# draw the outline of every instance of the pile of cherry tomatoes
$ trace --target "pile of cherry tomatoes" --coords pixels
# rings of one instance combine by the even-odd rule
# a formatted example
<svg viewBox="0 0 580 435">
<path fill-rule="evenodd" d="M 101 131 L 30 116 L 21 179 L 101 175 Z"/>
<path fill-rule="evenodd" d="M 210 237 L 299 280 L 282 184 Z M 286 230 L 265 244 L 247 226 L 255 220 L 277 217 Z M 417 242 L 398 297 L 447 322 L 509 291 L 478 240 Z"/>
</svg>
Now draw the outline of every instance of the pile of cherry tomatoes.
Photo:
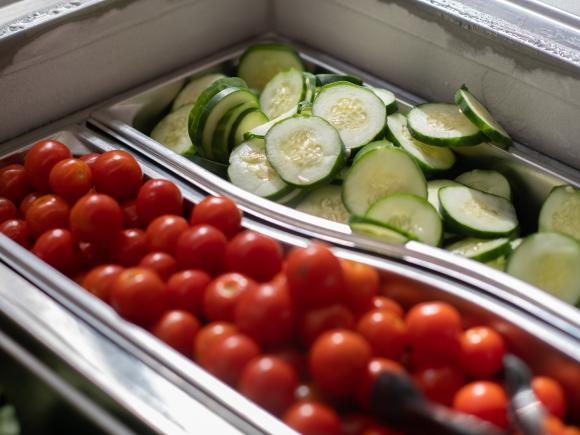
<svg viewBox="0 0 580 435">
<path fill-rule="evenodd" d="M 390 295 L 395 281 L 383 280 L 375 268 L 337 257 L 321 243 L 285 253 L 280 243 L 259 233 L 241 229 L 241 212 L 231 200 L 221 197 L 207 197 L 189 211 L 177 186 L 168 179 L 144 179 L 139 163 L 128 153 L 120 150 L 74 157 L 66 146 L 52 139 L 36 143 L 25 156 L 23 164 L 11 164 L 0 169 L 0 232 L 27 248 L 55 268 L 74 279 L 94 295 L 111 305 L 122 317 L 149 329 L 152 333 L 303 434 L 394 434 L 369 416 L 370 385 L 384 369 L 412 377 L 428 398 L 508 429 L 507 397 L 499 379 L 506 345 L 501 335 L 486 325 L 465 328 L 459 312 L 447 303 L 436 301 L 416 304 L 407 311 Z M 533 380 L 534 390 L 550 413 L 549 432 L 555 434 L 579 434 L 579 430 L 563 423 L 568 408 L 562 387 L 552 378 L 540 375 Z"/>
</svg>

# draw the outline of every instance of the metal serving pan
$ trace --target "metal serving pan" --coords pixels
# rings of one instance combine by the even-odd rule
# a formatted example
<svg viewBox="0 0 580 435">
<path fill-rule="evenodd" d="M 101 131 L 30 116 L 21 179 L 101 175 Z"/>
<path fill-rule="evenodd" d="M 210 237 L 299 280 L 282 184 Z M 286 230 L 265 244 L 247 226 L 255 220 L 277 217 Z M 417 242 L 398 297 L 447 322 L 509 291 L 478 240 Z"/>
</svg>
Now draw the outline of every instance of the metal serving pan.
<svg viewBox="0 0 580 435">
<path fill-rule="evenodd" d="M 176 352 L 142 329 L 125 321 L 109 306 L 91 295 L 71 280 L 45 264 L 8 238 L 0 236 L 0 259 L 87 322 L 92 324 L 112 342 L 142 361 L 144 366 L 157 371 L 194 398 L 203 401 L 205 405 L 242 431 L 253 433 L 293 433 L 286 426 L 207 373 L 197 365 Z M 446 276 L 429 271 L 422 267 L 358 252 L 340 247 L 333 247 L 333 251 L 338 257 L 351 259 L 376 267 L 386 280 L 393 282 L 403 279 L 412 283 L 404 292 L 391 295 L 407 303 L 438 299 L 452 303 L 460 310 L 469 325 L 491 324 L 504 335 L 512 351 L 525 358 L 536 372 L 549 374 L 559 380 L 567 391 L 573 415 L 580 415 L 580 390 L 576 387 L 580 382 L 580 347 L 577 339 L 544 322 L 542 311 L 536 314 L 526 311 L 524 301 L 513 294 L 509 300 L 479 291 L 468 285 L 454 281 Z M 105 151 L 119 146 L 81 126 L 53 135 L 72 147 L 74 152 L 89 151 Z M 243 226 L 263 233 L 280 241 L 286 249 L 296 246 L 304 246 L 309 242 L 306 238 L 284 232 L 245 216 Z M 146 177 L 165 177 L 179 184 L 186 202 L 197 203 L 205 194 L 184 184 L 164 170 L 155 168 L 149 163 L 138 157 Z M 31 142 L 24 142 L 19 146 L 15 144 L 0 161 L 6 161 L 25 152 Z M 163 402 L 163 409 L 171 408 L 171 403 L 151 389 L 151 401 Z M 93 356 L 99 351 L 87 342 L 86 355 Z M 114 358 L 114 353 L 107 352 L 108 358 Z M 393 285 L 393 293 L 398 286 Z"/>
<path fill-rule="evenodd" d="M 555 318 L 550 321 L 580 327 L 580 316 L 577 310 L 548 294 L 505 274 L 473 261 L 457 257 L 445 251 L 411 241 L 403 247 L 376 242 L 364 237 L 353 235 L 348 226 L 312 216 L 246 192 L 184 157 L 178 155 L 147 136 L 155 124 L 165 113 L 170 103 L 189 76 L 212 70 L 232 71 L 233 64 L 248 42 L 201 61 L 185 69 L 138 88 L 117 98 L 111 103 L 93 113 L 89 122 L 123 142 L 126 146 L 170 170 L 189 183 L 209 193 L 227 195 L 235 199 L 242 209 L 253 216 L 288 231 L 320 238 L 333 243 L 425 265 L 433 270 L 445 271 L 452 276 L 496 294 L 500 292 L 507 297 L 511 294 L 517 294 L 532 312 L 538 305 Z M 489 167 L 496 168 L 508 176 L 514 189 L 514 196 L 523 230 L 533 229 L 536 225 L 535 216 L 552 187 L 562 184 L 580 185 L 580 172 L 543 156 L 517 143 L 508 151 L 490 144 L 482 145 L 458 149 L 465 166 Z M 292 43 L 298 50 L 310 69 L 356 74 L 369 84 L 390 89 L 397 95 L 400 108 L 404 111 L 423 100 L 399 88 L 322 53 Z"/>
</svg>

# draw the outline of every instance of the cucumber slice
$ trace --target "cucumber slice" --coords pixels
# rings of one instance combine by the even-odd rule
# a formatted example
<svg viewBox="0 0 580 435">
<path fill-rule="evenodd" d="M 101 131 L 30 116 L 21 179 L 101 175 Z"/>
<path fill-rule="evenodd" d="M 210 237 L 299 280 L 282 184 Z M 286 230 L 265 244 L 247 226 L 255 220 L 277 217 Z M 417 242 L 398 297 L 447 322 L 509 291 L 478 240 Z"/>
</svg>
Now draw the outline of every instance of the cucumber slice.
<svg viewBox="0 0 580 435">
<path fill-rule="evenodd" d="M 382 100 L 386 107 L 386 112 L 388 116 L 398 111 L 398 106 L 396 97 L 394 93 L 386 89 L 370 87 L 371 90 Z"/>
<path fill-rule="evenodd" d="M 303 212 L 340 223 L 347 223 L 349 218 L 349 214 L 344 205 L 341 198 L 342 190 L 341 186 L 331 185 L 324 185 L 310 192 L 299 204 L 296 209 Z"/>
<path fill-rule="evenodd" d="M 507 273 L 546 291 L 568 303 L 573 304 L 580 302 L 580 244 L 572 238 L 559 233 L 543 232 L 526 237 L 520 245 L 509 257 L 506 269 Z"/>
<path fill-rule="evenodd" d="M 254 138 L 241 144 L 233 150 L 229 158 L 228 177 L 233 184 L 247 191 L 259 196 L 267 198 L 279 197 L 288 193 L 292 188 L 285 183 L 271 166 L 266 157 L 265 142 L 263 139 Z"/>
<path fill-rule="evenodd" d="M 226 77 L 222 74 L 218 73 L 210 73 L 194 79 L 189 82 L 180 92 L 176 97 L 173 102 L 171 111 L 175 111 L 185 105 L 194 104 L 201 93 L 209 86 L 217 80 Z"/>
<path fill-rule="evenodd" d="M 269 121 L 254 128 L 244 134 L 244 139 L 248 139 L 256 137 L 259 138 L 264 138 L 270 129 L 276 124 L 295 115 L 298 110 L 298 106 L 291 109 L 287 112 L 274 119 Z"/>
<path fill-rule="evenodd" d="M 455 180 L 460 183 L 469 187 L 502 197 L 511 200 L 511 188 L 507 178 L 497 171 L 489 170 L 482 170 L 476 169 L 471 171 L 465 172 L 458 176 Z"/>
<path fill-rule="evenodd" d="M 387 117 L 387 137 L 410 154 L 424 171 L 429 174 L 450 169 L 455 163 L 455 155 L 450 149 L 428 145 L 423 143 L 411 136 L 407 126 L 407 118 L 401 114 L 397 113 Z"/>
<path fill-rule="evenodd" d="M 382 223 L 402 233 L 412 234 L 416 240 L 434 246 L 438 246 L 442 237 L 442 222 L 440 216 L 431 204 L 423 198 L 409 193 L 396 193 L 383 198 L 379 200 L 371 206 L 365 216 L 371 219 Z"/>
<path fill-rule="evenodd" d="M 558 186 L 553 189 L 544 203 L 540 212 L 539 219 L 539 230 L 543 232 L 546 231 L 558 232 L 569 236 L 580 242 L 580 190 L 570 186 Z"/>
<path fill-rule="evenodd" d="M 327 74 L 318 74 L 314 77 L 316 77 L 316 85 L 320 87 L 332 83 L 340 81 L 344 81 L 352 83 L 360 86 L 363 84 L 362 79 L 356 76 L 351 75 L 347 74 L 335 74 L 329 73 Z"/>
<path fill-rule="evenodd" d="M 370 238 L 393 244 L 405 244 L 409 239 L 405 235 L 363 217 L 356 216 L 352 215 L 349 221 L 349 225 L 353 233 L 363 235 Z"/>
<path fill-rule="evenodd" d="M 263 112 L 271 119 L 279 116 L 298 105 L 299 102 L 305 99 L 307 90 L 304 76 L 302 71 L 292 69 L 287 71 L 282 71 L 275 76 L 266 84 L 260 97 L 260 105 Z"/>
<path fill-rule="evenodd" d="M 244 135 L 251 130 L 268 122 L 269 120 L 265 114 L 259 110 L 254 110 L 240 117 L 232 127 L 230 134 L 229 141 L 228 139 L 230 151 L 244 141 Z"/>
<path fill-rule="evenodd" d="M 277 202 L 291 207 L 295 206 L 300 203 L 303 198 L 308 194 L 309 190 L 307 189 L 293 188 L 290 192 L 276 199 Z"/>
<path fill-rule="evenodd" d="M 466 117 L 474 124 L 490 139 L 494 142 L 507 147 L 512 145 L 512 140 L 507 132 L 492 116 L 476 97 L 472 95 L 464 84 L 455 94 L 455 103 Z"/>
<path fill-rule="evenodd" d="M 454 181 L 445 179 L 440 179 L 436 180 L 430 180 L 427 184 L 427 188 L 428 194 L 427 199 L 433 206 L 437 210 L 439 214 L 441 214 L 439 198 L 439 190 L 444 187 L 455 186 L 460 186 L 460 184 Z"/>
<path fill-rule="evenodd" d="M 442 187 L 439 191 L 439 197 L 441 212 L 447 224 L 458 233 L 470 236 L 484 238 L 492 238 L 510 235 L 518 228 L 518 222 L 515 210 L 512 204 L 504 198 L 483 192 L 463 186 Z"/>
<path fill-rule="evenodd" d="M 266 154 L 271 165 L 285 182 L 297 187 L 315 186 L 330 181 L 333 177 L 345 164 L 345 153 L 344 146 L 337 131 L 324 119 L 314 116 L 306 116 L 298 115 L 282 121 L 272 127 L 268 132 L 265 138 L 266 144 Z"/>
<path fill-rule="evenodd" d="M 197 150 L 190 140 L 188 129 L 188 121 L 190 112 L 194 104 L 189 104 L 167 115 L 155 126 L 150 135 L 150 137 L 178 154 L 186 156 L 194 156 Z"/>
<path fill-rule="evenodd" d="M 348 172 L 343 183 L 343 201 L 347 209 L 352 214 L 364 215 L 371 205 L 381 198 L 390 194 L 401 192 L 412 193 L 424 198 L 427 196 L 426 181 L 422 172 L 408 154 L 401 150 L 387 147 L 380 147 L 367 153 L 358 159 Z"/>
<path fill-rule="evenodd" d="M 305 96 L 304 101 L 308 103 L 312 103 L 316 95 L 317 86 L 316 83 L 316 76 L 312 74 L 307 72 L 303 72 L 304 79 L 306 88 L 306 92 Z"/>
<path fill-rule="evenodd" d="M 346 82 L 337 82 L 323 86 L 314 101 L 312 111 L 313 115 L 322 117 L 337 129 L 347 149 L 352 149 L 360 147 L 370 142 L 384 130 L 386 115 L 386 108 L 382 101 L 369 89 Z"/>
<path fill-rule="evenodd" d="M 459 109 L 456 105 L 443 103 L 425 103 L 417 106 L 410 110 L 407 116 L 408 122 L 408 127 L 412 136 L 422 142 L 430 145 L 451 147 L 458 146 L 476 145 L 486 140 L 485 136 Z"/>
<path fill-rule="evenodd" d="M 249 87 L 262 91 L 268 82 L 278 73 L 292 68 L 299 71 L 303 71 L 304 67 L 297 52 L 292 48 L 282 44 L 263 43 L 250 46 L 244 52 L 240 58 L 238 69 L 238 76 L 245 80 Z"/>
<path fill-rule="evenodd" d="M 498 257 L 493 260 L 485 262 L 486 265 L 500 271 L 504 272 L 506 267 L 507 261 L 507 259 L 505 255 L 503 255 Z"/>
<path fill-rule="evenodd" d="M 236 124 L 240 118 L 251 112 L 256 110 L 254 101 L 250 101 L 246 103 L 243 103 L 228 110 L 219 121 L 214 132 L 212 140 L 212 152 L 214 160 L 221 162 L 227 162 L 230 153 L 229 140 L 234 124 Z"/>
<path fill-rule="evenodd" d="M 510 238 L 501 238 L 490 240 L 474 238 L 466 238 L 447 246 L 446 249 L 454 254 L 482 262 L 489 262 L 501 256 L 504 256 L 511 251 Z"/>
<path fill-rule="evenodd" d="M 375 141 L 368 144 L 359 149 L 356 154 L 353 160 L 352 164 L 354 164 L 359 160 L 367 153 L 376 149 L 384 147 L 390 148 L 394 148 L 394 144 L 387 140 L 383 140 L 379 141 Z"/>
<path fill-rule="evenodd" d="M 514 250 L 522 243 L 523 239 L 524 238 L 518 238 L 510 241 L 510 247 L 512 251 Z"/>
</svg>

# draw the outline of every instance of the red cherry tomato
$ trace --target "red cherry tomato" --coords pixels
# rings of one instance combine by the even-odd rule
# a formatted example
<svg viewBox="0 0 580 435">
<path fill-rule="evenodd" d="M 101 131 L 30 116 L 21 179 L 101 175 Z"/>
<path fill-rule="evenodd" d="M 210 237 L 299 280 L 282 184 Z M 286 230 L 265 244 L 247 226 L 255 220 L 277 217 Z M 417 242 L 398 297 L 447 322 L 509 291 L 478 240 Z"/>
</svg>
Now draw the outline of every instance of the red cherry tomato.
<svg viewBox="0 0 580 435">
<path fill-rule="evenodd" d="M 357 333 L 346 330 L 331 330 L 320 336 L 311 347 L 309 355 L 309 364 L 311 375 L 324 392 L 335 397 L 347 397 L 355 392 L 362 379 L 371 356 L 371 348 L 364 338 Z"/>
<path fill-rule="evenodd" d="M 174 215 L 164 215 L 156 218 L 149 224 L 146 231 L 147 235 L 149 249 L 153 251 L 162 251 L 174 255 L 177 240 L 182 233 L 190 227 L 187 222 L 183 217 Z"/>
<path fill-rule="evenodd" d="M 211 226 L 207 225 L 199 225 L 188 229 L 181 234 L 176 242 L 175 257 L 180 269 L 201 269 L 212 275 L 219 273 L 223 268 L 224 257 L 227 243 L 226 239 L 222 232 Z"/>
<path fill-rule="evenodd" d="M 86 163 L 92 171 L 92 169 L 95 162 L 100 155 L 101 154 L 95 153 L 90 153 L 79 156 L 79 159 Z"/>
<path fill-rule="evenodd" d="M 272 346 L 285 344 L 293 335 L 295 323 L 295 314 L 293 304 L 286 286 L 274 286 L 267 283 L 247 289 L 242 295 L 235 309 L 235 323 L 241 332 L 248 334 L 263 346 Z"/>
<path fill-rule="evenodd" d="M 502 336 L 492 329 L 488 327 L 475 327 L 467 330 L 461 335 L 460 344 L 461 344 L 460 357 L 461 366 L 467 375 L 476 378 L 492 378 L 503 366 L 503 360 L 506 350 L 506 346 Z"/>
<path fill-rule="evenodd" d="M 246 365 L 260 354 L 260 350 L 257 344 L 248 336 L 241 334 L 235 334 L 217 341 L 208 349 L 206 355 L 200 362 L 206 369 L 224 382 L 232 386 L 236 386 Z"/>
<path fill-rule="evenodd" d="M 171 307 L 191 312 L 198 317 L 202 315 L 203 300 L 206 289 L 212 279 L 206 272 L 199 270 L 185 270 L 176 273 L 171 276 L 167 282 L 166 290 L 169 303 Z"/>
<path fill-rule="evenodd" d="M 401 318 L 385 310 L 376 309 L 368 312 L 360 319 L 357 325 L 357 330 L 367 341 L 370 345 L 374 356 L 396 359 L 401 357 L 405 349 L 407 342 L 406 328 L 405 324 Z"/>
<path fill-rule="evenodd" d="M 124 270 L 121 266 L 113 264 L 104 264 L 95 267 L 86 274 L 82 282 L 82 286 L 91 293 L 100 299 L 108 303 L 110 299 L 112 284 L 116 277 Z"/>
<path fill-rule="evenodd" d="M 32 249 L 34 254 L 59 271 L 68 275 L 73 275 L 78 269 L 79 264 L 77 257 L 77 253 L 75 249 L 75 242 L 72 233 L 65 229 L 51 229 L 42 234 L 36 241 Z"/>
<path fill-rule="evenodd" d="M 72 157 L 70 150 L 63 144 L 55 140 L 43 140 L 38 142 L 26 153 L 24 166 L 26 175 L 30 184 L 39 191 L 46 192 L 50 190 L 49 178 L 50 170 L 60 161 Z"/>
<path fill-rule="evenodd" d="M 334 410 L 320 403 L 312 401 L 302 401 L 294 404 L 284 415 L 283 419 L 286 424 L 299 433 L 303 435 L 341 435 L 341 426 L 339 417 Z"/>
<path fill-rule="evenodd" d="M 30 244 L 27 221 L 16 219 L 10 219 L 6 220 L 0 224 L 0 232 L 17 243 L 26 248 L 28 248 Z"/>
<path fill-rule="evenodd" d="M 134 197 L 141 186 L 143 176 L 140 166 L 133 156 L 127 152 L 122 150 L 115 150 L 106 152 L 97 157 L 91 167 L 94 183 L 97 191 L 101 193 L 106 194 L 118 200 L 122 200 Z"/>
<path fill-rule="evenodd" d="M 141 186 L 138 193 L 136 201 L 137 212 L 142 223 L 147 225 L 157 217 L 167 214 L 177 215 L 181 215 L 183 210 L 183 202 L 181 193 L 179 189 L 173 182 L 162 179 L 150 179 Z"/>
<path fill-rule="evenodd" d="M 427 398 L 431 400 L 447 406 L 451 406 L 454 397 L 457 392 L 465 383 L 465 378 L 462 372 L 453 366 L 446 365 L 435 367 L 429 367 L 421 369 L 413 375 L 416 382 Z"/>
<path fill-rule="evenodd" d="M 70 211 L 68 203 L 62 197 L 51 194 L 39 197 L 29 208 L 26 214 L 26 218 L 31 236 L 36 238 L 49 229 L 60 228 L 68 228 Z"/>
<path fill-rule="evenodd" d="M 52 189 L 56 194 L 69 199 L 76 199 L 87 193 L 92 187 L 92 177 L 91 170 L 85 162 L 79 159 L 71 158 L 59 161 L 51 170 L 49 177 L 49 182 Z"/>
<path fill-rule="evenodd" d="M 9 199 L 15 203 L 19 203 L 25 196 L 31 192 L 32 188 L 29 183 L 23 166 L 18 164 L 12 164 L 0 169 L 0 197 L 4 197 Z"/>
<path fill-rule="evenodd" d="M 380 280 L 378 270 L 371 266 L 350 260 L 341 259 L 340 262 L 342 268 L 344 279 L 343 301 L 354 313 L 359 314 L 371 308 L 373 299 L 377 294 L 379 288 Z"/>
<path fill-rule="evenodd" d="M 490 422 L 501 428 L 508 429 L 507 410 L 507 397 L 503 388 L 494 382 L 482 381 L 470 383 L 462 387 L 456 394 L 453 401 L 453 408 L 463 413 L 470 414 L 482 419 Z"/>
<path fill-rule="evenodd" d="M 329 249 L 319 244 L 312 244 L 305 248 L 294 249 L 287 257 L 287 264 L 286 269 L 289 289 L 292 297 L 299 305 L 311 308 L 321 307 L 341 300 L 341 296 L 344 284 L 342 269 L 339 261 Z"/>
<path fill-rule="evenodd" d="M 247 230 L 236 235 L 228 244 L 225 256 L 225 264 L 227 270 L 242 273 L 258 281 L 263 282 L 272 278 L 281 270 L 283 255 L 281 246 L 278 242 L 262 234 Z"/>
<path fill-rule="evenodd" d="M 19 216 L 18 210 L 15 205 L 12 201 L 6 198 L 0 198 L 0 223 L 12 219 L 17 219 Z"/>
<path fill-rule="evenodd" d="M 112 306 L 121 316 L 134 323 L 146 325 L 151 323 L 158 319 L 165 310 L 166 306 L 166 299 L 165 286 L 163 282 L 155 272 L 148 268 L 136 267 L 123 270 L 113 281 L 111 287 L 110 301 Z"/>
<path fill-rule="evenodd" d="M 200 329 L 200 324 L 198 320 L 195 316 L 188 312 L 180 310 L 170 310 L 165 313 L 155 324 L 152 328 L 152 333 L 164 342 L 179 352 L 189 357 L 192 357 L 193 344 Z"/>
<path fill-rule="evenodd" d="M 294 402 L 294 393 L 299 384 L 298 377 L 292 366 L 278 358 L 270 356 L 262 356 L 251 361 L 247 364 L 242 372 L 239 387 L 240 392 L 251 400 L 270 412 L 275 415 L 280 415 Z"/>
<path fill-rule="evenodd" d="M 211 225 L 221 230 L 229 240 L 240 231 L 242 214 L 238 207 L 231 199 L 222 196 L 218 197 L 211 196 L 207 196 L 198 204 L 193 208 L 190 219 L 191 225 L 206 224 Z"/>
<path fill-rule="evenodd" d="M 138 264 L 148 251 L 147 236 L 143 230 L 135 228 L 131 228 L 120 231 L 112 241 L 108 249 L 109 253 L 109 260 L 114 263 L 127 267 L 134 266 Z"/>
<path fill-rule="evenodd" d="M 567 406 L 566 396 L 563 389 L 559 383 L 552 378 L 544 376 L 535 376 L 532 381 L 532 386 L 534 393 L 547 410 L 548 412 L 557 417 L 563 419 L 566 414 Z"/>
<path fill-rule="evenodd" d="M 85 269 L 89 269 L 94 267 L 100 264 L 107 262 L 108 258 L 108 254 L 106 246 L 93 243 L 83 242 L 79 242 L 78 247 L 79 259 L 81 268 Z"/>
<path fill-rule="evenodd" d="M 281 359 L 287 363 L 292 366 L 295 371 L 300 379 L 304 379 L 308 377 L 308 363 L 306 354 L 300 351 L 296 348 L 290 345 L 288 346 L 279 348 L 269 354 Z"/>
<path fill-rule="evenodd" d="M 164 252 L 151 252 L 142 258 L 139 264 L 140 267 L 146 267 L 151 269 L 155 271 L 164 281 L 166 280 L 177 271 L 177 263 L 174 257 Z"/>
<path fill-rule="evenodd" d="M 252 280 L 243 275 L 236 273 L 225 273 L 212 280 L 207 287 L 203 299 L 203 311 L 206 318 L 211 321 L 224 321 L 233 322 L 235 309 L 243 294 L 251 288 L 255 287 L 257 284 Z"/>
<path fill-rule="evenodd" d="M 124 202 L 121 206 L 123 213 L 123 224 L 125 228 L 141 228 L 142 224 L 139 218 L 137 211 L 136 200 L 132 199 Z"/>
<path fill-rule="evenodd" d="M 385 358 L 373 358 L 368 363 L 364 375 L 357 386 L 356 393 L 357 402 L 361 407 L 363 409 L 368 409 L 370 405 L 370 400 L 372 392 L 372 387 L 380 373 L 388 371 L 407 376 L 406 373 L 402 365 L 393 360 Z"/>
<path fill-rule="evenodd" d="M 21 200 L 19 207 L 20 212 L 23 217 L 25 217 L 28 210 L 35 200 L 42 196 L 40 193 L 36 192 L 32 192 L 28 194 Z"/>
<path fill-rule="evenodd" d="M 89 193 L 78 200 L 71 210 L 70 217 L 70 226 L 73 233 L 79 240 L 89 242 L 99 243 L 110 242 L 116 237 L 122 228 L 123 217 L 121 209 L 118 203 L 111 197 L 107 195 L 98 193 Z"/>
<path fill-rule="evenodd" d="M 195 359 L 203 366 L 205 366 L 204 362 L 210 348 L 215 344 L 221 340 L 236 334 L 239 332 L 233 324 L 225 322 L 213 322 L 204 326 L 197 335 L 193 347 Z"/>
<path fill-rule="evenodd" d="M 372 302 L 372 307 L 376 309 L 382 309 L 390 312 L 396 315 L 402 319 L 404 315 L 404 311 L 402 307 L 398 302 L 393 299 L 382 296 L 374 296 Z"/>
<path fill-rule="evenodd" d="M 338 304 L 334 304 L 325 307 L 308 310 L 302 316 L 299 330 L 300 340 L 303 345 L 308 347 L 322 334 L 327 331 L 334 329 L 350 329 L 354 328 L 354 316 L 344 305 Z"/>
</svg>

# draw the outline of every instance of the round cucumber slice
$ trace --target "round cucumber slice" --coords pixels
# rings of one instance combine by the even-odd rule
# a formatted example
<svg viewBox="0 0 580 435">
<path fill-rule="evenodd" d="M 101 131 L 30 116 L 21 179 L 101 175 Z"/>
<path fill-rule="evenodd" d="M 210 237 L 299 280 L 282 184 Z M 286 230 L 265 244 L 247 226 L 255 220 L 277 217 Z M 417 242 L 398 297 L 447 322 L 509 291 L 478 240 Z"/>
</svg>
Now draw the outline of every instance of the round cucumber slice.
<svg viewBox="0 0 580 435">
<path fill-rule="evenodd" d="M 284 204 L 290 207 L 297 206 L 295 205 L 299 204 L 304 197 L 308 195 L 309 189 L 293 188 L 292 190 L 278 198 L 274 199 L 279 203 Z"/>
<path fill-rule="evenodd" d="M 296 209 L 303 212 L 340 223 L 347 223 L 349 218 L 349 214 L 342 201 L 342 190 L 341 186 L 333 185 L 324 185 L 308 193 L 308 194 L 299 204 Z"/>
<path fill-rule="evenodd" d="M 486 137 L 459 109 L 456 105 L 443 103 L 425 103 L 417 106 L 410 110 L 407 116 L 409 130 L 412 136 L 425 144 L 449 147 L 475 145 L 485 141 Z"/>
<path fill-rule="evenodd" d="M 455 94 L 455 102 L 464 115 L 474 124 L 490 139 L 494 142 L 507 147 L 512 144 L 512 140 L 507 132 L 492 116 L 476 97 L 472 95 L 464 84 Z"/>
<path fill-rule="evenodd" d="M 398 106 L 395 94 L 387 89 L 370 87 L 371 90 L 382 100 L 386 107 L 386 112 L 388 116 L 398 111 Z"/>
<path fill-rule="evenodd" d="M 269 120 L 267 116 L 262 112 L 258 110 L 253 110 L 240 116 L 232 126 L 228 140 L 228 144 L 230 151 L 243 142 L 245 133 L 255 128 L 268 122 Z"/>
<path fill-rule="evenodd" d="M 387 140 L 383 140 L 379 141 L 375 141 L 368 144 L 358 150 L 353 160 L 353 164 L 359 160 L 367 153 L 381 147 L 394 148 L 394 144 Z"/>
<path fill-rule="evenodd" d="M 255 137 L 264 138 L 270 129 L 276 124 L 295 115 L 299 107 L 297 106 L 291 109 L 287 112 L 274 119 L 269 121 L 254 128 L 244 133 L 244 139 L 249 139 Z"/>
<path fill-rule="evenodd" d="M 302 72 L 297 70 L 292 69 L 287 71 L 282 71 L 275 76 L 267 83 L 262 92 L 260 98 L 260 105 L 263 112 L 270 118 L 276 118 L 299 104 L 306 97 L 306 88 L 305 79 Z"/>
<path fill-rule="evenodd" d="M 353 233 L 362 235 L 374 239 L 393 244 L 405 244 L 409 239 L 407 236 L 385 226 L 363 217 L 352 215 L 349 221 L 349 225 Z"/>
<path fill-rule="evenodd" d="M 460 183 L 467 186 L 481 191 L 499 196 L 511 201 L 511 188 L 507 178 L 497 171 L 489 170 L 482 170 L 476 169 L 471 171 L 465 172 L 458 176 L 455 180 Z"/>
<path fill-rule="evenodd" d="M 525 238 L 518 248 L 514 250 L 509 257 L 506 269 L 507 273 L 546 291 L 568 303 L 573 304 L 580 302 L 580 244 L 570 237 L 557 233 L 546 232 L 534 234 Z"/>
<path fill-rule="evenodd" d="M 439 214 L 441 214 L 439 198 L 439 190 L 444 187 L 455 186 L 460 186 L 460 184 L 454 181 L 445 179 L 439 179 L 437 180 L 432 180 L 428 181 L 427 185 L 427 189 L 428 193 L 427 199 L 433 206 L 437 210 Z"/>
<path fill-rule="evenodd" d="M 344 81 L 352 83 L 358 85 L 362 85 L 362 79 L 356 76 L 351 75 L 347 74 L 334 74 L 330 73 L 328 74 L 318 74 L 315 76 L 316 80 L 316 85 L 320 87 L 332 83 L 340 81 Z"/>
<path fill-rule="evenodd" d="M 454 254 L 482 262 L 488 262 L 493 260 L 510 252 L 511 249 L 510 238 L 501 238 L 490 240 L 474 238 L 468 238 L 456 242 L 446 247 L 446 249 Z"/>
<path fill-rule="evenodd" d="M 172 112 L 186 105 L 194 104 L 201 93 L 209 86 L 217 80 L 226 77 L 222 74 L 218 73 L 209 73 L 191 80 L 180 92 L 176 97 L 172 105 Z"/>
<path fill-rule="evenodd" d="M 552 190 L 543 205 L 539 215 L 539 230 L 542 231 L 558 232 L 569 236 L 580 242 L 580 190 L 571 186 L 558 186 Z"/>
<path fill-rule="evenodd" d="M 178 154 L 186 156 L 191 156 L 195 155 L 196 150 L 190 139 L 188 129 L 188 120 L 190 112 L 194 104 L 190 104 L 184 106 L 177 110 L 166 115 L 155 127 L 151 132 L 150 137 Z"/>
<path fill-rule="evenodd" d="M 227 162 L 230 153 L 229 138 L 234 125 L 241 118 L 251 112 L 256 110 L 254 101 L 248 101 L 232 108 L 225 113 L 219 121 L 215 129 L 212 140 L 212 152 L 215 160 L 221 162 Z"/>
</svg>

